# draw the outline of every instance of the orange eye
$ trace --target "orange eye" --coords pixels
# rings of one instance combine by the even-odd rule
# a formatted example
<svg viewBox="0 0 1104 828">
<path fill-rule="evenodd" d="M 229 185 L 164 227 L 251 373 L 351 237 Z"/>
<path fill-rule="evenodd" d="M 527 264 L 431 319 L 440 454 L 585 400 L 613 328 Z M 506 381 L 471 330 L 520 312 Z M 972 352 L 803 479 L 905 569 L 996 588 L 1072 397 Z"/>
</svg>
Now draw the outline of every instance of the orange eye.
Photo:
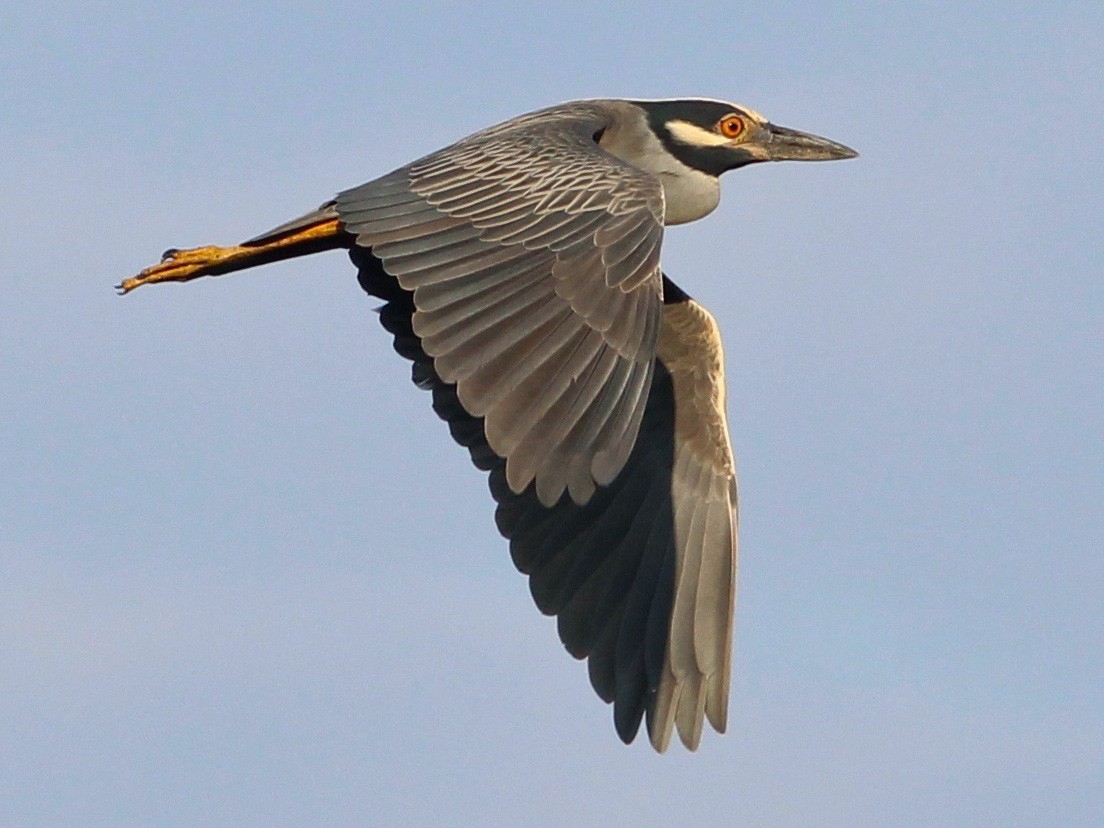
<svg viewBox="0 0 1104 828">
<path fill-rule="evenodd" d="M 745 129 L 745 125 L 743 120 L 740 116 L 734 115 L 728 115 L 720 120 L 717 125 L 717 129 L 724 137 L 732 139 L 737 137 L 743 133 Z"/>
</svg>

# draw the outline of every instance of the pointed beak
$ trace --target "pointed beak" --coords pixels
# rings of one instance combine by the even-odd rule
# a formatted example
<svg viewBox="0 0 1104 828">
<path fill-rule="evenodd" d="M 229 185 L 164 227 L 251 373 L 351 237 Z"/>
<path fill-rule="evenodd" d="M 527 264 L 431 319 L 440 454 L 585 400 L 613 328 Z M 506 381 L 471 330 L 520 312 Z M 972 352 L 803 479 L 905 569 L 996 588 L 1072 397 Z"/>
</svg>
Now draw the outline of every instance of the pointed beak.
<svg viewBox="0 0 1104 828">
<path fill-rule="evenodd" d="M 858 153 L 852 149 L 829 139 L 768 123 L 763 127 L 766 132 L 765 140 L 758 142 L 765 149 L 768 160 L 777 161 L 789 160 L 809 161 L 839 160 L 857 157 Z"/>
</svg>

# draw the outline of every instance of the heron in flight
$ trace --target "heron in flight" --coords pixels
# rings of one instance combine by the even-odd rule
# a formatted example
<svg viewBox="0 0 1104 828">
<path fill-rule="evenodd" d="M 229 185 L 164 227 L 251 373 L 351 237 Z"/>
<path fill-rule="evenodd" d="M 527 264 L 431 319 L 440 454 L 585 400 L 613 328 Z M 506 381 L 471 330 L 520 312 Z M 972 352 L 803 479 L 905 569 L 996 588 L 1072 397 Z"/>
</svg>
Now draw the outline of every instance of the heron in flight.
<svg viewBox="0 0 1104 828">
<path fill-rule="evenodd" d="M 722 345 L 714 318 L 662 272 L 659 255 L 665 226 L 700 220 L 719 204 L 719 177 L 726 171 L 765 161 L 846 159 L 857 153 L 828 139 L 774 125 L 750 108 L 712 99 L 634 100 L 602 99 L 571 102 L 533 112 L 483 130 L 361 186 L 340 193 L 316 210 L 236 246 L 168 250 L 160 262 L 117 286 L 123 294 L 143 285 L 218 275 L 337 247 L 348 250 L 364 291 L 384 301 L 379 317 L 398 353 L 411 362 L 414 383 L 432 392 L 434 410 L 489 478 L 497 525 L 541 612 L 557 616 L 559 637 L 572 656 L 586 660 L 593 689 L 612 707 L 615 729 L 625 743 L 633 741 L 644 719 L 654 749 L 664 752 L 675 729 L 686 748 L 697 749 L 705 719 L 720 733 L 726 729 L 737 566 L 737 498 L 735 466 L 727 427 Z"/>
</svg>

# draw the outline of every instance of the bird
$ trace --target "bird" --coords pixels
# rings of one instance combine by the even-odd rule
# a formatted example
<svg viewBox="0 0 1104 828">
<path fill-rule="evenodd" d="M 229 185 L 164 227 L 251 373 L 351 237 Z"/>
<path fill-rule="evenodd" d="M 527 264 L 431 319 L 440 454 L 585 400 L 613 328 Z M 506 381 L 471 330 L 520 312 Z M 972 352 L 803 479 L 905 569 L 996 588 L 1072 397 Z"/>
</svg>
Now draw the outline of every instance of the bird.
<svg viewBox="0 0 1104 828">
<path fill-rule="evenodd" d="M 342 191 L 319 208 L 235 246 L 167 250 L 159 262 L 115 286 L 121 294 L 159 282 L 184 282 L 332 249 L 347 249 L 364 292 L 384 303 L 376 310 L 398 353 L 411 363 L 413 382 L 432 393 L 432 408 L 488 478 L 498 528 L 541 613 L 556 616 L 559 639 L 573 657 L 586 660 L 590 682 L 601 700 L 612 704 L 615 733 L 628 745 L 644 723 L 653 749 L 667 751 L 674 730 L 689 751 L 698 749 L 705 721 L 721 734 L 727 727 L 738 558 L 736 467 L 728 430 L 723 351 L 714 316 L 665 274 L 659 258 L 665 227 L 699 220 L 719 206 L 721 174 L 760 162 L 836 160 L 856 157 L 856 151 L 826 138 L 776 125 L 748 107 L 710 98 L 679 99 L 586 99 L 547 107 L 484 129 L 360 186 Z"/>
</svg>

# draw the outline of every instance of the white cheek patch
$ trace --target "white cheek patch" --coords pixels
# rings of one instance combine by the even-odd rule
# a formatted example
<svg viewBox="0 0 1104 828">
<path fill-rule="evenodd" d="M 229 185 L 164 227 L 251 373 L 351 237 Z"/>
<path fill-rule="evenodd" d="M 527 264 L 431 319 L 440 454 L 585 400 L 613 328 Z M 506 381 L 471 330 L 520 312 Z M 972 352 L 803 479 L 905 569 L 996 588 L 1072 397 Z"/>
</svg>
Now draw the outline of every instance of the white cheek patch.
<svg viewBox="0 0 1104 828">
<path fill-rule="evenodd" d="M 672 137 L 681 143 L 692 146 L 703 147 L 711 147 L 722 146 L 730 144 L 730 140 L 719 134 L 702 128 L 689 122 L 680 120 L 666 122 L 666 127 Z"/>
</svg>

